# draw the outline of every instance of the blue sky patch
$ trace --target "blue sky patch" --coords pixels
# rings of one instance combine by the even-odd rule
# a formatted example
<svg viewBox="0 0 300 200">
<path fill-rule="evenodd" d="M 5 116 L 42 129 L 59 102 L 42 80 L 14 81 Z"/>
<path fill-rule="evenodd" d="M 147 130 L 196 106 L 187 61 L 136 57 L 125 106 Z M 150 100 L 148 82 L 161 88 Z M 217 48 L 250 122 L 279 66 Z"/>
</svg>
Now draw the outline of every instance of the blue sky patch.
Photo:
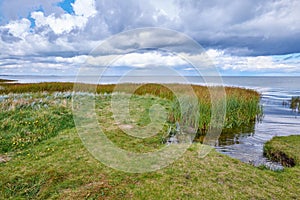
<svg viewBox="0 0 300 200">
<path fill-rule="evenodd" d="M 74 14 L 74 11 L 72 6 L 71 3 L 74 3 L 75 0 L 65 0 L 57 4 L 59 6 L 66 12 L 70 14 Z"/>
<path fill-rule="evenodd" d="M 31 16 L 31 13 L 29 13 L 27 17 L 27 18 L 31 23 L 30 28 L 32 29 L 36 26 L 35 21 Z M 38 12 L 39 11 L 44 13 L 44 9 L 42 7 L 41 5 L 40 8 L 36 10 L 34 10 Z"/>
</svg>

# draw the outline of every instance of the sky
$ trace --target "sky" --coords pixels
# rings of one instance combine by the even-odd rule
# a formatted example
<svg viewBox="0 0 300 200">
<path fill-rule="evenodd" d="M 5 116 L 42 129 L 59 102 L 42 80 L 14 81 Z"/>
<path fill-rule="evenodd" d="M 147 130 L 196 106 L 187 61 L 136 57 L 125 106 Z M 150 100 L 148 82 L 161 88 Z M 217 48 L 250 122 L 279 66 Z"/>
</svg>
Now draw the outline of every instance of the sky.
<svg viewBox="0 0 300 200">
<path fill-rule="evenodd" d="M 108 39 L 120 33 L 138 28 L 155 27 L 177 31 L 184 34 L 202 46 L 204 52 L 210 59 L 220 74 L 226 76 L 240 75 L 247 76 L 300 76 L 300 4 L 299 0 L 191 0 L 125 0 L 4 0 L 0 0 L 0 75 L 76 75 L 81 66 L 91 60 L 91 52 Z M 152 49 L 127 53 L 125 49 L 142 46 L 139 42 L 146 40 L 149 46 L 159 46 L 163 49 L 175 45 L 180 49 L 180 39 L 166 37 L 156 34 L 154 38 L 145 37 L 138 41 L 126 40 L 117 40 L 123 51 L 107 51 L 107 56 L 118 54 L 123 55 L 112 66 L 111 75 L 118 75 L 129 69 L 146 69 L 159 70 L 158 66 L 166 66 L 173 68 L 189 75 L 193 75 L 190 64 L 176 54 L 163 52 L 158 49 Z M 186 49 L 182 48 L 183 53 L 189 54 Z M 95 66 L 100 63 L 93 63 Z M 191 54 L 186 56 L 196 56 Z"/>
</svg>

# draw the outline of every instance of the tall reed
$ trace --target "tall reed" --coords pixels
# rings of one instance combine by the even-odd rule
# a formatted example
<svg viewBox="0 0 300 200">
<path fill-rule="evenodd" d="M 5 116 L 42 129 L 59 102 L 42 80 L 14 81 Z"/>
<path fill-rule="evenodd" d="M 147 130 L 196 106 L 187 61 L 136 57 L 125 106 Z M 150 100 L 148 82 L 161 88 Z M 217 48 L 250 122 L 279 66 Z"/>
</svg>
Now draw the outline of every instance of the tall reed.
<svg viewBox="0 0 300 200">
<path fill-rule="evenodd" d="M 263 112 L 259 105 L 260 95 L 257 91 L 241 88 L 229 87 L 225 87 L 226 97 L 226 112 L 224 128 L 235 128 L 249 125 L 254 122 L 257 118 Z M 140 95 L 150 94 L 173 101 L 172 111 L 169 115 L 169 120 L 172 122 L 181 120 L 181 116 L 190 116 L 182 113 L 182 111 L 179 107 L 179 101 L 173 91 L 177 91 L 177 93 L 189 95 L 186 90 L 186 85 L 178 84 L 171 84 L 163 85 L 151 83 L 147 84 L 121 84 L 122 92 L 127 92 L 134 91 L 135 94 Z M 0 84 L 2 87 L 0 94 L 38 92 L 61 92 L 72 91 L 75 83 L 63 83 L 53 82 L 51 83 L 36 83 L 30 84 L 4 83 Z M 198 98 L 199 104 L 198 108 L 199 112 L 199 116 L 196 121 L 192 116 L 185 120 L 192 120 L 188 123 L 195 125 L 198 125 L 199 128 L 213 127 L 215 125 L 211 123 L 211 105 L 210 88 L 205 86 L 191 85 L 193 91 Z M 110 93 L 115 92 L 116 85 L 114 84 L 99 85 L 83 84 L 76 84 L 77 90 L 85 92 Z M 190 113 L 191 116 L 195 115 L 188 108 L 184 112 Z"/>
</svg>

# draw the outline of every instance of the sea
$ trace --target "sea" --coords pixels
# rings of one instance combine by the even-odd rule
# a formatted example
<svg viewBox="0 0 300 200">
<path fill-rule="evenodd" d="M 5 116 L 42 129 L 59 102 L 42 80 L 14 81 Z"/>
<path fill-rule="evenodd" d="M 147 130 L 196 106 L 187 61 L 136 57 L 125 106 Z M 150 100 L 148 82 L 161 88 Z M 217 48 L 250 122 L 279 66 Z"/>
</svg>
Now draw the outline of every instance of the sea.
<svg viewBox="0 0 300 200">
<path fill-rule="evenodd" d="M 289 102 L 290 99 L 295 96 L 300 96 L 300 77 L 286 76 L 278 76 L 274 77 L 268 76 L 232 76 L 218 77 L 215 79 L 216 83 L 213 82 L 214 79 L 209 79 L 209 83 L 205 78 L 189 76 L 184 79 L 178 79 L 173 77 L 131 77 L 127 79 L 117 76 L 112 76 L 102 77 L 99 79 L 91 79 L 87 78 L 81 79 L 75 76 L 26 76 L 22 75 L 16 76 L 12 75 L 0 76 L 0 79 L 6 79 L 15 80 L 20 83 L 56 82 L 78 82 L 84 80 L 83 82 L 93 83 L 97 80 L 101 84 L 107 84 L 125 82 L 143 82 L 176 83 L 180 80 L 183 81 L 179 83 L 189 83 L 201 85 L 214 85 L 235 86 L 237 87 L 253 89 L 257 91 L 261 94 L 261 104 L 263 108 L 263 117 L 261 121 L 257 122 L 253 128 L 249 130 L 240 132 L 233 134 L 229 137 L 222 137 L 215 147 L 217 151 L 243 161 L 257 166 L 264 165 L 274 169 L 279 169 L 283 168 L 280 164 L 272 162 L 263 156 L 263 147 L 265 142 L 276 136 L 300 135 L 300 113 L 291 110 L 285 102 Z"/>
</svg>

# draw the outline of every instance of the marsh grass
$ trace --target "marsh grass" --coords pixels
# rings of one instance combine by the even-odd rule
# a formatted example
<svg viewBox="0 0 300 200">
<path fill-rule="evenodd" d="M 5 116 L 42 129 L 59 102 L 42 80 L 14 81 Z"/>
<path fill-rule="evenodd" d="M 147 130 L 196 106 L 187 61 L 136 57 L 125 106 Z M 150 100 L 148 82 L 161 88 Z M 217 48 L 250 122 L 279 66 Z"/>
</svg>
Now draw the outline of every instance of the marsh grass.
<svg viewBox="0 0 300 200">
<path fill-rule="evenodd" d="M 121 126 L 137 131 L 141 128 L 146 127 L 151 121 L 149 115 L 151 106 L 155 104 L 161 105 L 165 109 L 167 115 L 162 130 L 148 141 L 140 142 L 143 141 L 130 137 L 120 129 L 120 124 L 115 125 L 114 129 L 110 124 L 115 124 L 112 111 L 108 109 L 111 93 L 115 91 L 116 85 L 99 85 L 79 84 L 80 91 L 84 94 L 91 92 L 93 87 L 97 90 L 97 98 L 102 99 L 96 101 L 97 109 L 99 120 L 106 121 L 110 121 L 109 127 L 106 132 L 109 137 L 117 132 L 121 137 L 115 142 L 120 144 L 124 148 L 130 148 L 134 144 L 145 144 L 140 146 L 139 151 L 150 150 L 161 145 L 165 138 L 169 128 L 174 128 L 176 122 L 180 122 L 194 128 L 198 128 L 198 132 L 206 133 L 207 129 L 215 127 L 211 122 L 211 106 L 209 88 L 202 86 L 192 86 L 194 91 L 198 98 L 198 106 L 193 103 L 193 99 L 188 95 L 184 95 L 178 99 L 172 91 L 179 91 L 180 94 L 186 94 L 186 86 L 178 84 L 171 84 L 167 87 L 157 84 L 147 84 L 143 85 L 135 84 L 124 84 L 122 88 L 129 92 L 134 88 L 138 88 L 134 93 L 131 99 L 130 115 L 134 118 L 133 123 L 121 122 Z M 0 152 L 4 153 L 19 149 L 23 149 L 57 135 L 59 131 L 68 128 L 74 127 L 71 105 L 73 83 L 51 83 L 19 84 L 15 83 L 7 84 L 0 84 L 4 89 L 0 91 L 3 94 L 1 98 L 0 129 L 0 139 L 1 147 Z M 256 119 L 261 114 L 261 110 L 259 106 L 259 94 L 254 91 L 238 88 L 226 87 L 226 111 L 225 122 L 222 127 L 226 130 L 252 126 Z"/>
<path fill-rule="evenodd" d="M 192 85 L 193 90 L 198 98 L 199 104 L 198 108 L 199 110 L 199 116 L 196 121 L 191 121 L 197 118 L 191 117 L 188 119 L 182 119 L 181 116 L 189 116 L 182 113 L 181 114 L 182 108 L 179 107 L 180 104 L 173 91 L 188 96 L 186 85 L 176 84 L 170 84 L 164 85 L 149 83 L 151 84 L 122 84 L 122 92 L 129 92 L 134 91 L 134 94 L 139 95 L 143 95 L 148 94 L 165 99 L 171 100 L 173 103 L 172 108 L 173 112 L 170 113 L 169 120 L 172 122 L 183 120 L 190 120 L 189 124 L 197 126 L 201 129 L 205 127 L 213 128 L 214 124 L 210 124 L 211 114 L 211 106 L 210 91 L 219 89 L 216 87 L 209 87 Z M 243 88 L 225 87 L 226 97 L 226 112 L 224 128 L 235 128 L 245 126 L 247 126 L 257 119 L 258 117 L 262 115 L 262 109 L 259 105 L 260 98 L 260 94 L 255 91 Z M 45 83 L 23 84 L 13 83 L 0 85 L 4 88 L 0 90 L 0 94 L 19 93 L 25 93 L 46 92 L 50 93 L 57 92 L 63 92 L 72 91 L 75 83 L 60 83 L 54 82 L 52 83 Z M 100 85 L 97 86 L 89 84 L 76 84 L 76 91 L 89 92 L 95 92 L 99 94 L 105 94 L 114 92 L 118 92 L 114 84 Z M 220 105 L 216 105 L 221 107 L 222 100 L 220 98 Z"/>
</svg>

